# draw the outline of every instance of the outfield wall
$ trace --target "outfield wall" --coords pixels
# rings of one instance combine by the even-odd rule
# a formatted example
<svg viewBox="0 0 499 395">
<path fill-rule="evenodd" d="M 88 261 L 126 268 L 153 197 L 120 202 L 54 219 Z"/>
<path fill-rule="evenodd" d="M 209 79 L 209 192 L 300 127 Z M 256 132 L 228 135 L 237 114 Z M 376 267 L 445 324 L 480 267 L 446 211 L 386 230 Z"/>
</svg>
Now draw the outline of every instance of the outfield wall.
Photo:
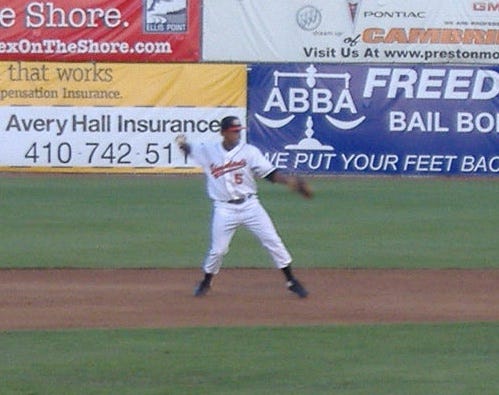
<svg viewBox="0 0 499 395">
<path fill-rule="evenodd" d="M 241 0 L 43 1 L 14 0 L 0 9 L 0 170 L 15 171 L 140 172 L 182 172 L 199 171 L 195 163 L 179 154 L 173 139 L 182 132 L 192 141 L 218 140 L 219 118 L 233 113 L 248 121 L 248 134 L 243 137 L 260 148 L 279 168 L 315 174 L 499 175 L 499 2 L 462 0 L 457 1 L 351 0 Z"/>
<path fill-rule="evenodd" d="M 442 175 L 455 174 L 499 174 L 499 68 L 495 66 L 473 67 L 469 66 L 387 65 L 261 64 L 251 66 L 248 79 L 249 141 L 258 146 L 277 166 L 301 172 L 363 174 Z"/>
<path fill-rule="evenodd" d="M 0 62 L 1 75 L 7 76 L 0 93 L 0 138 L 0 157 L 5 168 L 35 168 L 83 171 L 88 170 L 146 172 L 154 170 L 160 172 L 174 171 L 179 168 L 195 167 L 176 147 L 174 140 L 180 133 L 195 141 L 208 141 L 219 139 L 219 119 L 229 112 L 244 118 L 246 114 L 246 68 L 242 65 L 202 64 L 47 63 L 37 62 Z M 19 77 L 23 75 L 33 75 L 31 82 Z"/>
</svg>

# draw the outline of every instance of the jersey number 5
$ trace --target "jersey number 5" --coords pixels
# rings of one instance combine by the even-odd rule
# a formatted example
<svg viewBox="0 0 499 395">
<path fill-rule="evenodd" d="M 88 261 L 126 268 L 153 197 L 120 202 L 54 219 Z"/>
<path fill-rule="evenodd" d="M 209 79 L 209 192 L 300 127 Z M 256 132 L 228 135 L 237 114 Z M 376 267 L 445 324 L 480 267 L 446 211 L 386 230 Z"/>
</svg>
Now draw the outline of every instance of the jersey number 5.
<svg viewBox="0 0 499 395">
<path fill-rule="evenodd" d="M 243 174 L 241 173 L 235 173 L 234 176 L 234 180 L 235 184 L 242 184 L 243 182 Z"/>
</svg>

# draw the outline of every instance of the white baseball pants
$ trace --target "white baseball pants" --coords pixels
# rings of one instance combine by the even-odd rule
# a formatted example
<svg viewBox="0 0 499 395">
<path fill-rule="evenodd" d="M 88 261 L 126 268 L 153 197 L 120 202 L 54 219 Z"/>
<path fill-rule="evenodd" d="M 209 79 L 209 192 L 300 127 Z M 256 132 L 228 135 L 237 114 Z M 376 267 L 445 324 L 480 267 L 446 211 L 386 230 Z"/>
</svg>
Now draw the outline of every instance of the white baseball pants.
<svg viewBox="0 0 499 395">
<path fill-rule="evenodd" d="M 257 196 L 253 196 L 241 204 L 234 204 L 216 201 L 213 208 L 211 227 L 211 245 L 203 263 L 203 268 L 206 273 L 217 274 L 222 266 L 223 258 L 229 251 L 229 246 L 237 228 L 242 225 L 248 228 L 259 240 L 262 245 L 269 253 L 276 267 L 280 269 L 286 267 L 291 263 L 292 259 L 276 230 L 271 218 L 261 204 Z"/>
</svg>

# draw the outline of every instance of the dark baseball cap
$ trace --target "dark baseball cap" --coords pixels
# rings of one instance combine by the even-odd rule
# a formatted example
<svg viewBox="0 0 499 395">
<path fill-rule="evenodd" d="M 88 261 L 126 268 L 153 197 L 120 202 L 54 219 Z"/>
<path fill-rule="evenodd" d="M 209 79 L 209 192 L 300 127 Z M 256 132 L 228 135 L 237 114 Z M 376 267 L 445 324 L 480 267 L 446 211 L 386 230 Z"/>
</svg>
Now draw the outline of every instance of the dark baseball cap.
<svg viewBox="0 0 499 395">
<path fill-rule="evenodd" d="M 246 128 L 242 126 L 241 122 L 238 117 L 234 116 L 226 116 L 228 117 L 224 117 L 221 121 L 221 130 L 223 131 L 227 130 L 228 131 L 239 131 L 243 129 L 245 129 Z"/>
</svg>

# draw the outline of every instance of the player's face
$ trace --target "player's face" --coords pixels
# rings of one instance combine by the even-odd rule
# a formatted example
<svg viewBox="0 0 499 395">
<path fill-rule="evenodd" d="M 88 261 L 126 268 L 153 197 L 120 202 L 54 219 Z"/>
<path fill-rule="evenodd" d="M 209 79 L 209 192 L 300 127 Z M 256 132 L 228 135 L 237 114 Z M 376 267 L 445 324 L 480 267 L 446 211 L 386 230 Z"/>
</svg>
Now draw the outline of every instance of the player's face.
<svg viewBox="0 0 499 395">
<path fill-rule="evenodd" d="M 234 146 L 238 144 L 240 140 L 241 136 L 241 132 L 240 130 L 236 131 L 231 131 L 230 130 L 222 132 L 224 138 L 224 142 L 229 146 Z"/>
</svg>

